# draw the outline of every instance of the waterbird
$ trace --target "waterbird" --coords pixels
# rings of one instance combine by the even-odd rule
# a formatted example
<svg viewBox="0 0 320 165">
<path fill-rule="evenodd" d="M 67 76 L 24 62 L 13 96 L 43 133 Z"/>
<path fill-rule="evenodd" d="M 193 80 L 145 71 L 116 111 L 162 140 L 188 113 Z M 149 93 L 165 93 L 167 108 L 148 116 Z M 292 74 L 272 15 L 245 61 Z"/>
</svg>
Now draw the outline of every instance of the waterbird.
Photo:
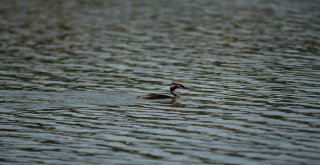
<svg viewBox="0 0 320 165">
<path fill-rule="evenodd" d="M 170 85 L 170 93 L 174 96 L 172 96 L 161 94 L 152 93 L 146 94 L 142 96 L 138 96 L 138 98 L 145 99 L 166 99 L 170 98 L 175 99 L 173 98 L 177 98 L 181 97 L 175 92 L 175 89 L 181 88 L 185 89 L 189 89 L 191 88 L 186 88 L 184 85 L 176 83 L 172 83 L 167 85 Z"/>
</svg>

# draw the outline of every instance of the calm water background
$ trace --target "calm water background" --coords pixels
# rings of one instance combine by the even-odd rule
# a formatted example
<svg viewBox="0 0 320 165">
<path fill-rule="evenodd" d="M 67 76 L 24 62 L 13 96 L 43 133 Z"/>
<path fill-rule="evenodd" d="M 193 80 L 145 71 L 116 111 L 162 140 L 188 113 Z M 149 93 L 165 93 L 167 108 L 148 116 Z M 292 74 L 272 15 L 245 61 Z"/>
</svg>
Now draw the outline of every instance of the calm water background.
<svg viewBox="0 0 320 165">
<path fill-rule="evenodd" d="M 151 1 L 147 0 L 127 1 L 110 0 L 74 1 L 0 0 L 0 164 L 135 164 L 139 165 L 162 164 L 308 164 L 319 164 L 320 155 L 320 5 L 318 0 L 298 1 L 262 1 L 248 0 L 220 1 L 216 0 L 202 1 Z M 175 100 L 140 100 L 135 97 L 150 92 L 169 93 L 167 83 L 177 82 L 192 88 L 192 90 L 177 90 L 183 98 Z"/>
</svg>

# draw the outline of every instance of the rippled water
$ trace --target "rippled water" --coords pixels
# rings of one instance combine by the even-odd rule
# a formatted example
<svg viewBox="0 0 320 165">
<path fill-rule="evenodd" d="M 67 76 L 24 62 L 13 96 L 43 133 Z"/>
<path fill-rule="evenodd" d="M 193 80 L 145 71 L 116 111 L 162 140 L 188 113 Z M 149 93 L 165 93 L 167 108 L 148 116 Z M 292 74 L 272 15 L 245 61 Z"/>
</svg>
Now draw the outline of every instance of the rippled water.
<svg viewBox="0 0 320 165">
<path fill-rule="evenodd" d="M 0 159 L 1 164 L 173 164 L 318 164 L 320 160 L 320 32 L 320 5 L 317 0 L 301 1 L 258 1 L 253 0 L 215 1 L 166 1 L 162 0 L 156 1 L 141 0 L 135 1 L 100 0 L 88 1 L 36 1 L 1 0 L 0 5 Z M 142 100 L 135 97 L 150 92 L 169 93 L 167 84 L 173 82 L 181 83 L 193 90 L 177 90 L 183 98 L 172 100 Z"/>
</svg>

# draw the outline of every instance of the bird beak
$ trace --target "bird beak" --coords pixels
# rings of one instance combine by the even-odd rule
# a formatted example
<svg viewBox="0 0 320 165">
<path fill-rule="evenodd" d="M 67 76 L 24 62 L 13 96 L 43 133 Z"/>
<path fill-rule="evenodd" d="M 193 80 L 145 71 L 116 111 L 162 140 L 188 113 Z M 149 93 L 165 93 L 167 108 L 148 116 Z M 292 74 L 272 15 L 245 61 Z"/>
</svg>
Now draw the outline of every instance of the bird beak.
<svg viewBox="0 0 320 165">
<path fill-rule="evenodd" d="M 184 86 L 180 86 L 184 89 L 190 90 L 192 89 Z"/>
</svg>

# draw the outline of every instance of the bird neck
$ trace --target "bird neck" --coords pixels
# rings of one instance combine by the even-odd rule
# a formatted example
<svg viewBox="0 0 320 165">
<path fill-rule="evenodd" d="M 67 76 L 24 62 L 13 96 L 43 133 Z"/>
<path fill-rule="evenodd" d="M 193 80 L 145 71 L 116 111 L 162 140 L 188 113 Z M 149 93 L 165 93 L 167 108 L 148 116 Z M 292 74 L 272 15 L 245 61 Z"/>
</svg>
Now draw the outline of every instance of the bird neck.
<svg viewBox="0 0 320 165">
<path fill-rule="evenodd" d="M 178 93 L 177 95 L 174 89 L 170 89 L 171 94 L 172 94 L 176 97 L 178 98 L 179 97 Z"/>
</svg>

